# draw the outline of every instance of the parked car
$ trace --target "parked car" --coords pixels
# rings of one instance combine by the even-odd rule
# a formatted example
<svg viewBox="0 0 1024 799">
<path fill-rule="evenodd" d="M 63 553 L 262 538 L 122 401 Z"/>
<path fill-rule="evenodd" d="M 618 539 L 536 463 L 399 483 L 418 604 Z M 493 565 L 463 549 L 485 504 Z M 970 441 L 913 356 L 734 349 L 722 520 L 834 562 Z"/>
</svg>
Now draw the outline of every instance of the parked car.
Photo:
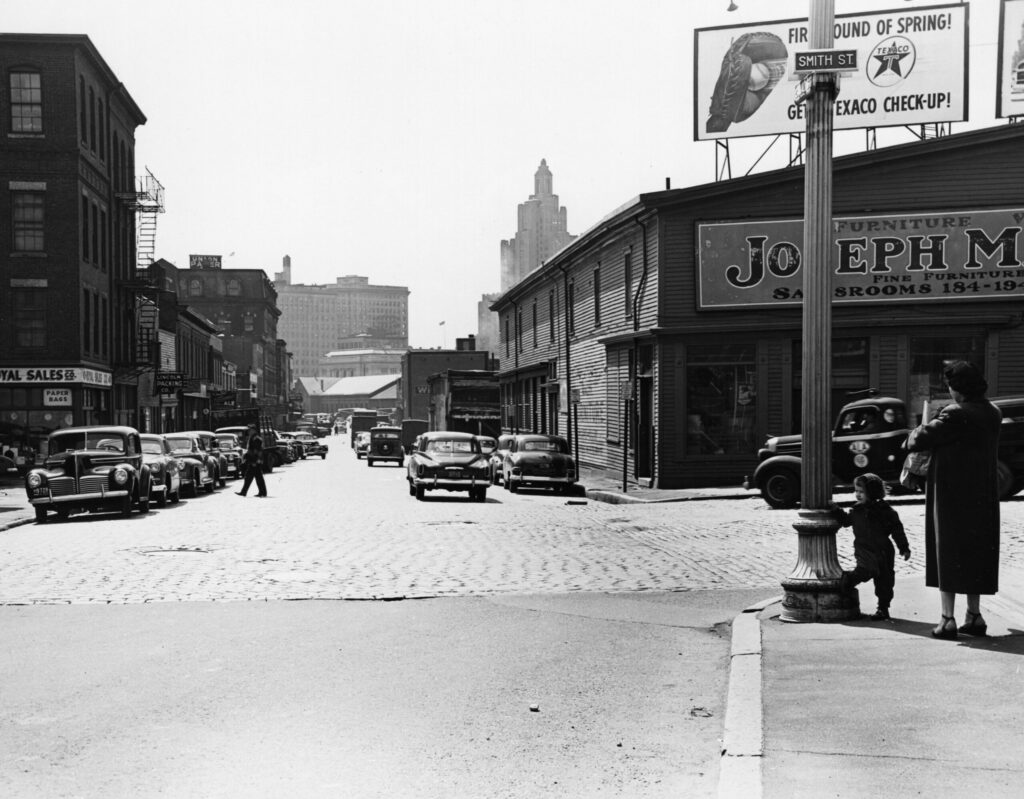
<svg viewBox="0 0 1024 799">
<path fill-rule="evenodd" d="M 163 508 L 168 502 L 177 503 L 180 498 L 180 484 L 179 461 L 174 455 L 169 444 L 163 436 L 158 434 L 140 434 L 143 460 L 149 468 L 151 479 L 150 498 Z"/>
<path fill-rule="evenodd" d="M 303 446 L 304 453 L 303 457 L 319 456 L 325 460 L 329 449 L 328 445 L 322 442 L 311 433 L 304 431 L 299 431 L 295 433 L 295 437 Z"/>
<path fill-rule="evenodd" d="M 477 438 L 473 434 L 449 431 L 435 431 L 419 435 L 407 466 L 407 477 L 410 494 L 422 501 L 427 490 L 466 491 L 474 501 L 484 502 L 489 484 L 489 460 L 484 456 Z"/>
<path fill-rule="evenodd" d="M 370 436 L 369 431 L 360 431 L 355 433 L 354 444 L 354 448 L 358 459 L 366 457 L 370 441 Z"/>
<path fill-rule="evenodd" d="M 569 492 L 578 479 L 575 461 L 571 455 L 567 440 L 560 436 L 545 434 L 521 434 L 513 437 L 505 457 L 502 469 L 504 487 L 514 493 L 524 486 L 550 488 L 563 493 Z"/>
<path fill-rule="evenodd" d="M 227 475 L 231 477 L 240 478 L 242 475 L 242 461 L 244 450 L 241 445 L 237 436 L 231 433 L 215 433 L 218 443 L 220 451 L 224 457 L 227 465 Z"/>
<path fill-rule="evenodd" d="M 507 434 L 498 436 L 495 450 L 489 455 L 490 469 L 490 480 L 492 485 L 498 485 L 503 483 L 503 474 L 504 460 L 514 435 Z"/>
<path fill-rule="evenodd" d="M 286 463 L 291 463 L 301 459 L 305 458 L 303 445 L 296 439 L 294 433 L 286 431 L 274 431 L 278 444 L 284 447 L 284 455 Z"/>
<path fill-rule="evenodd" d="M 904 491 L 899 482 L 900 473 L 907 454 L 903 446 L 910 432 L 905 405 L 902 399 L 876 395 L 869 390 L 866 397 L 855 399 L 843 406 L 838 415 L 832 432 L 831 467 L 833 482 L 837 485 L 850 485 L 857 476 L 866 472 L 874 472 L 896 492 Z M 758 453 L 758 464 L 746 486 L 758 489 L 767 503 L 774 508 L 792 508 L 799 504 L 801 491 L 802 435 L 770 436 Z M 997 477 L 1000 500 L 1007 500 L 1024 489 L 1024 398 L 1020 397 L 991 398 L 1003 415 L 998 447 Z"/>
<path fill-rule="evenodd" d="M 196 497 L 200 490 L 210 493 L 214 492 L 215 485 L 213 477 L 213 458 L 201 447 L 198 437 L 189 433 L 169 433 L 164 436 L 168 443 L 174 456 L 179 460 L 181 488 L 189 497 Z"/>
<path fill-rule="evenodd" d="M 376 462 L 385 461 L 392 461 L 402 466 L 404 462 L 405 455 L 401 440 L 402 428 L 394 426 L 379 425 L 369 430 L 369 442 L 366 455 L 367 465 L 372 467 Z"/>
<path fill-rule="evenodd" d="M 187 432 L 194 435 L 198 438 L 200 445 L 210 456 L 213 467 L 213 479 L 216 485 L 222 487 L 226 486 L 226 479 L 228 471 L 228 462 L 226 456 L 220 451 L 219 442 L 214 432 L 203 430 L 192 430 Z"/>
<path fill-rule="evenodd" d="M 87 426 L 56 430 L 48 436 L 47 453 L 42 466 L 30 469 L 24 478 L 29 502 L 33 505 L 37 522 L 45 523 L 49 511 L 54 511 L 59 519 L 66 519 L 70 514 L 79 512 L 117 511 L 127 517 L 136 506 L 141 514 L 149 510 L 151 480 L 149 467 L 145 463 L 139 433 L 134 428 L 123 426 Z"/>
<path fill-rule="evenodd" d="M 492 436 L 477 435 L 483 454 L 487 457 L 489 462 L 491 456 L 497 448 L 497 439 Z"/>
</svg>

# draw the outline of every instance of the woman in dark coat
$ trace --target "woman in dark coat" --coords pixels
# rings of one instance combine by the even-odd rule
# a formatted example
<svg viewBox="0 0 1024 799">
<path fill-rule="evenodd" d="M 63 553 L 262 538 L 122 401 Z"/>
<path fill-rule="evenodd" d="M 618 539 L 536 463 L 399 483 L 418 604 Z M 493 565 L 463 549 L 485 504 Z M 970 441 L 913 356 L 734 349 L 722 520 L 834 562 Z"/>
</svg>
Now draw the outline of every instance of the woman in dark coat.
<svg viewBox="0 0 1024 799">
<path fill-rule="evenodd" d="M 980 610 L 980 594 L 996 594 L 998 588 L 999 530 L 999 508 L 997 466 L 997 451 L 1002 412 L 986 399 L 987 384 L 979 369 L 966 361 L 954 361 L 943 370 L 953 403 L 947 406 L 931 421 L 915 429 L 908 440 L 908 450 L 931 452 L 926 491 L 926 584 L 940 590 L 942 620 L 932 631 L 932 636 L 953 639 L 959 633 L 985 635 L 987 627 Z M 967 594 L 966 622 L 958 628 L 954 618 L 955 594 Z"/>
</svg>

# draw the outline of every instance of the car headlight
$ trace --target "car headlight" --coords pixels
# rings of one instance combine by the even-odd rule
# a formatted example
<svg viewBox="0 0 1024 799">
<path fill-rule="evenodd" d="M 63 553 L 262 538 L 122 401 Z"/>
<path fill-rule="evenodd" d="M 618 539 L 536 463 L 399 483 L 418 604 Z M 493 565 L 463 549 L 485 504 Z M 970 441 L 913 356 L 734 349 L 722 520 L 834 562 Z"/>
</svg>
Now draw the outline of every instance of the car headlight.
<svg viewBox="0 0 1024 799">
<path fill-rule="evenodd" d="M 472 463 L 471 467 L 476 469 L 487 470 L 489 469 L 489 462 L 486 460 L 477 460 Z"/>
<path fill-rule="evenodd" d="M 27 478 L 27 483 L 30 488 L 37 488 L 43 483 L 42 477 L 39 473 L 31 472 Z"/>
<path fill-rule="evenodd" d="M 113 475 L 114 482 L 120 485 L 126 484 L 128 480 L 128 471 L 122 467 L 119 467 L 114 470 Z"/>
<path fill-rule="evenodd" d="M 157 475 L 161 474 L 163 470 L 163 465 L 159 463 L 153 462 L 155 463 L 150 464 L 150 470 L 152 474 Z"/>
</svg>

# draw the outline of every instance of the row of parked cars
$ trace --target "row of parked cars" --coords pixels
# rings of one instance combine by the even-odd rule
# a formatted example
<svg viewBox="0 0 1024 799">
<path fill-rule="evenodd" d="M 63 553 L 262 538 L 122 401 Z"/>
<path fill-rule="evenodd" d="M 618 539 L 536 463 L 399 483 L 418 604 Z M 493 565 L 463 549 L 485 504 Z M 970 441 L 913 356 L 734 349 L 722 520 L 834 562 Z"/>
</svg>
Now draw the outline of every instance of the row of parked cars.
<svg viewBox="0 0 1024 799">
<path fill-rule="evenodd" d="M 242 477 L 245 428 L 223 428 L 216 431 L 195 430 L 162 434 L 140 433 L 134 428 L 125 426 L 88 426 L 55 430 L 48 438 L 48 452 L 42 466 L 31 469 L 25 476 L 25 487 L 38 522 L 44 523 L 52 512 L 61 521 L 76 512 L 116 511 L 127 517 L 135 509 L 145 514 L 152 503 L 161 507 L 178 502 L 182 496 L 195 497 L 201 492 L 210 493 L 226 484 L 226 479 Z M 326 445 L 302 441 L 280 445 L 290 452 L 326 456 Z M 263 470 L 271 468 L 281 453 L 273 451 Z"/>
<path fill-rule="evenodd" d="M 497 438 L 449 431 L 435 431 L 421 434 L 414 443 L 406 465 L 406 474 L 410 495 L 421 501 L 428 490 L 465 491 L 474 501 L 485 502 L 488 487 L 499 484 L 514 494 L 522 487 L 545 488 L 561 493 L 572 493 L 578 480 L 578 471 L 565 438 L 555 435 L 533 433 L 501 436 Z"/>
</svg>

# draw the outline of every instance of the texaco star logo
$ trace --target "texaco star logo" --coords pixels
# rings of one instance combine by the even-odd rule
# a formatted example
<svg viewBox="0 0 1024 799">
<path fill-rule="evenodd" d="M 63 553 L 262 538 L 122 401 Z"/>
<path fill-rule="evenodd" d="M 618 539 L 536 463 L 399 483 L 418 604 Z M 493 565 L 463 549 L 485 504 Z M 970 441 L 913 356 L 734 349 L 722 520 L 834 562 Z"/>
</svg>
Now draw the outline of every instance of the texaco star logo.
<svg viewBox="0 0 1024 799">
<path fill-rule="evenodd" d="M 882 41 L 873 49 L 866 61 L 865 69 L 867 77 L 872 84 L 884 88 L 894 86 L 908 77 L 916 64 L 916 49 L 910 40 L 901 36 L 893 36 Z"/>
</svg>

